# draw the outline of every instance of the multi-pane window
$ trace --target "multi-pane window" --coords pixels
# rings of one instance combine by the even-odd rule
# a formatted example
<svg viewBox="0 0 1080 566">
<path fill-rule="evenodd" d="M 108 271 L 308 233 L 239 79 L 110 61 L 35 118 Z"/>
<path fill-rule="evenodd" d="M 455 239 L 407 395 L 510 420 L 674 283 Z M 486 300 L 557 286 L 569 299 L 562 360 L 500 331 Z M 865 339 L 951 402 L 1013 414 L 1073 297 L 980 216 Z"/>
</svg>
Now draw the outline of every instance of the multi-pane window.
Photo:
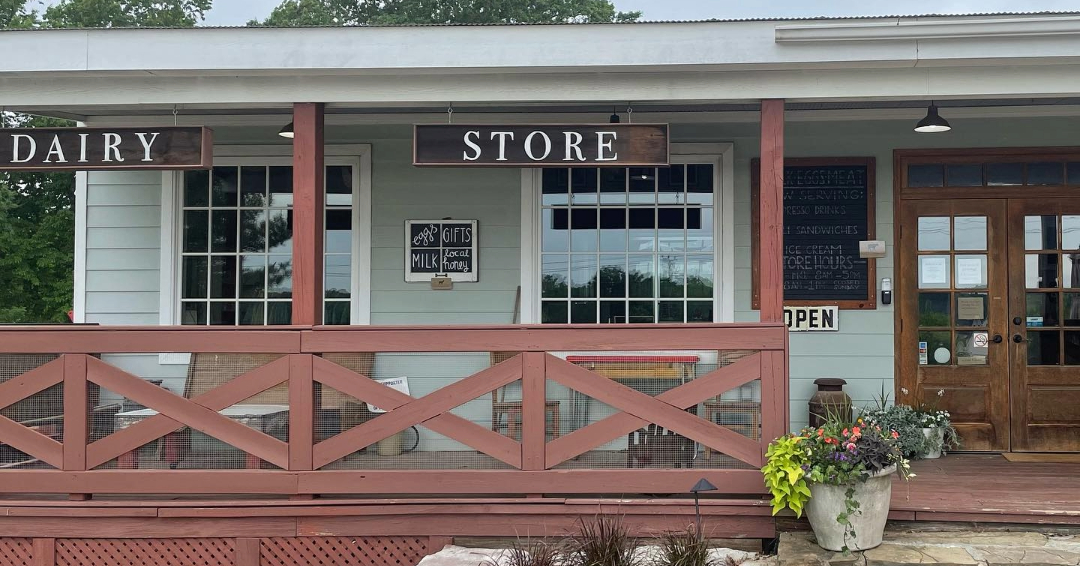
<svg viewBox="0 0 1080 566">
<path fill-rule="evenodd" d="M 271 165 L 216 166 L 212 170 L 185 172 L 183 187 L 181 286 L 181 324 L 192 325 L 282 325 L 291 323 L 293 206 L 292 167 Z M 351 262 L 352 254 L 353 166 L 328 166 L 326 171 L 325 264 L 326 324 L 349 324 L 351 309 Z"/>
<path fill-rule="evenodd" d="M 657 168 L 594 168 L 544 169 L 542 178 L 541 319 L 543 323 L 605 323 L 714 322 L 714 268 L 714 164 L 699 163 Z"/>
</svg>

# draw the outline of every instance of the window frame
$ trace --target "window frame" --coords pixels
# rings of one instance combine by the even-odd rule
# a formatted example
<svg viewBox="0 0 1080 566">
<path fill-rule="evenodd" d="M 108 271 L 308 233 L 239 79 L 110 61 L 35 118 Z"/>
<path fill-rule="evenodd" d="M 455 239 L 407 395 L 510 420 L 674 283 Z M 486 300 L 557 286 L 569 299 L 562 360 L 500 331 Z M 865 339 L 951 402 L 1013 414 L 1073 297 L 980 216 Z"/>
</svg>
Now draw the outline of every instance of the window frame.
<svg viewBox="0 0 1080 566">
<path fill-rule="evenodd" d="M 716 144 L 672 144 L 669 163 L 673 165 L 690 164 L 712 164 L 714 169 L 713 242 L 714 288 L 712 300 L 715 323 L 734 322 L 735 300 L 733 158 L 733 145 L 729 143 Z M 540 283 L 542 268 L 541 236 L 542 232 L 542 168 L 522 169 L 521 232 L 521 298 L 520 319 L 512 322 L 526 324 L 540 324 L 542 301 Z M 692 323 L 649 323 L 654 324 L 696 324 Z"/>
<path fill-rule="evenodd" d="M 351 256 L 350 325 L 370 325 L 371 207 L 371 150 L 368 144 L 326 146 L 324 166 L 349 166 L 354 167 L 352 205 L 352 221 L 353 227 Z M 161 325 L 181 325 L 182 300 L 182 264 L 184 256 L 181 249 L 183 228 L 183 172 L 165 172 L 163 176 L 162 223 L 162 277 Z M 223 146 L 214 148 L 214 166 L 292 166 L 292 146 Z"/>
</svg>

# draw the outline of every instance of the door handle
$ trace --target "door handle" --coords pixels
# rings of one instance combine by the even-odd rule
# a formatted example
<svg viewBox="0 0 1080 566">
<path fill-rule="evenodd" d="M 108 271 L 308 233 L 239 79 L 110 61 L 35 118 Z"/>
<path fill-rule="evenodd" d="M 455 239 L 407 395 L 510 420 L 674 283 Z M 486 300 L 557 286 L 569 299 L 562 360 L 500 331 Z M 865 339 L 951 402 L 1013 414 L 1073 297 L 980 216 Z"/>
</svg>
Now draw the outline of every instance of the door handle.
<svg viewBox="0 0 1080 566">
<path fill-rule="evenodd" d="M 1019 325 L 1023 324 L 1024 320 L 1020 317 L 1014 317 L 1013 320 L 1013 324 L 1019 326 Z"/>
<path fill-rule="evenodd" d="M 1001 334 L 996 334 L 993 338 L 992 342 L 999 344 L 1003 342 L 1003 338 Z"/>
<path fill-rule="evenodd" d="M 1012 339 L 1014 343 L 1015 343 L 1019 344 L 1025 342 L 1025 339 L 1019 334 L 1015 334 Z"/>
</svg>

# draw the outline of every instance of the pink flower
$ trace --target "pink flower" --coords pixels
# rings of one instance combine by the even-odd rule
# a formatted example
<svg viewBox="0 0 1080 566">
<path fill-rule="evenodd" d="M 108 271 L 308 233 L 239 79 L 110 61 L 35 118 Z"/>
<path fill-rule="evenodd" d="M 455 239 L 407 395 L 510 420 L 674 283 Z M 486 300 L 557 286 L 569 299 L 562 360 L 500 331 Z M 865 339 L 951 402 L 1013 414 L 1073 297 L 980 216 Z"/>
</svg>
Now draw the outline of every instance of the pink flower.
<svg viewBox="0 0 1080 566">
<path fill-rule="evenodd" d="M 897 431 L 891 431 L 891 435 L 893 439 L 898 439 L 899 435 Z"/>
</svg>

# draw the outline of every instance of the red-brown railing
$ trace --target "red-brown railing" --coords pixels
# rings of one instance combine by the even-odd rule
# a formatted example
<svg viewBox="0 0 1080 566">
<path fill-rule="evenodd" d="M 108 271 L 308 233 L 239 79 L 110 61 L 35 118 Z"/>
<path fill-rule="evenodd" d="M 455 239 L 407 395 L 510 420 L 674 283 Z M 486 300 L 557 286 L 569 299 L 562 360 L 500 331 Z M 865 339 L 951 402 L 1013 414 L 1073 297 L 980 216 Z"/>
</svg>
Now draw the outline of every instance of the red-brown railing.
<svg viewBox="0 0 1080 566">
<path fill-rule="evenodd" d="M 259 330 L 158 327 L 0 327 L 0 354 L 60 354 L 57 359 L 0 384 L 0 409 L 62 383 L 64 432 L 60 441 L 39 429 L 0 415 L 0 441 L 56 469 L 0 469 L 0 493 L 121 494 L 254 494 L 303 496 L 321 494 L 592 494 L 683 493 L 703 476 L 727 494 L 763 492 L 759 471 L 767 442 L 787 429 L 787 332 L 780 324 L 600 326 L 278 328 Z M 655 351 L 660 350 L 749 350 L 739 360 L 652 396 L 549 354 L 561 351 Z M 319 356 L 336 353 L 480 352 L 514 352 L 509 359 L 415 399 Z M 738 461 L 741 469 L 554 469 L 560 464 L 652 423 Z M 171 352 L 284 355 L 195 397 L 187 399 L 100 360 L 97 355 Z M 329 463 L 418 424 L 504 463 L 509 469 L 319 469 Z M 187 426 L 281 469 L 236 470 L 95 469 Z M 520 441 L 449 412 L 452 408 L 518 380 L 522 383 Z M 616 413 L 548 441 L 545 407 L 548 379 L 614 408 Z M 686 410 L 754 380 L 760 380 L 760 433 L 748 437 Z M 221 410 L 285 382 L 288 386 L 288 437 L 286 442 L 223 416 Z M 384 414 L 321 441 L 315 436 L 318 390 L 322 385 L 386 410 Z M 96 440 L 90 435 L 91 387 L 99 386 L 155 410 L 157 414 Z"/>
</svg>

